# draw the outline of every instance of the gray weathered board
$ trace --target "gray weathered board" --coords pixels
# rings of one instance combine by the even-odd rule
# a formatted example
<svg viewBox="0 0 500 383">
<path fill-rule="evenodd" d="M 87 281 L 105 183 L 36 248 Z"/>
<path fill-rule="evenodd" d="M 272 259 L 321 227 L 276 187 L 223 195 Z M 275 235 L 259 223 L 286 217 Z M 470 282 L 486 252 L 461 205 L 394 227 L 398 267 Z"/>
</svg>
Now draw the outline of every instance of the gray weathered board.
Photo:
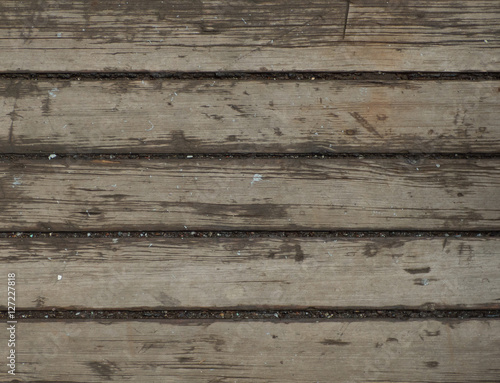
<svg viewBox="0 0 500 383">
<path fill-rule="evenodd" d="M 500 161 L 496 159 L 453 159 L 353 158 L 313 159 L 294 158 L 246 159 L 229 158 L 211 159 L 124 159 L 75 160 L 67 157 L 59 159 L 33 159 L 1 160 L 0 165 L 0 229 L 28 231 L 139 230 L 375 230 L 498 230 L 500 226 Z"/>
<path fill-rule="evenodd" d="M 499 38 L 500 4 L 499 0 L 331 0 L 291 1 L 211 0 L 198 1 L 170 0 L 119 1 L 79 0 L 64 2 L 56 0 L 34 1 L 2 0 L 0 7 L 0 71 L 37 71 L 41 72 L 70 71 L 289 71 L 300 70 L 323 71 L 500 71 L 500 42 Z"/>
<path fill-rule="evenodd" d="M 9 79 L 0 81 L 0 151 L 5 153 L 268 153 L 355 152 L 388 153 L 400 152 L 453 153 L 494 153 L 500 151 L 500 81 L 465 82 L 461 81 L 299 81 L 168 80 L 58 81 L 44 81 Z"/>
<path fill-rule="evenodd" d="M 500 309 L 500 258 L 498 254 L 500 238 L 373 238 L 369 239 L 295 238 L 150 238 L 36 238 L 0 240 L 0 274 L 15 273 L 19 291 L 16 303 L 17 309 L 115 309 L 186 309 L 213 308 L 235 309 L 296 308 L 344 308 L 493 309 Z M 7 302 L 6 289 L 0 293 L 1 302 Z"/>
<path fill-rule="evenodd" d="M 18 324 L 17 381 L 44 382 L 104 382 L 108 381 L 165 383 L 226 382 L 264 382 L 283 383 L 298 382 L 448 382 L 458 383 L 481 382 L 498 382 L 500 375 L 500 320 L 455 320 L 365 321 L 291 322 L 205 321 L 201 320 L 163 321 L 97 321 L 23 321 Z M 2 344 L 7 344 L 7 331 L 1 331 L 0 338 Z"/>
</svg>

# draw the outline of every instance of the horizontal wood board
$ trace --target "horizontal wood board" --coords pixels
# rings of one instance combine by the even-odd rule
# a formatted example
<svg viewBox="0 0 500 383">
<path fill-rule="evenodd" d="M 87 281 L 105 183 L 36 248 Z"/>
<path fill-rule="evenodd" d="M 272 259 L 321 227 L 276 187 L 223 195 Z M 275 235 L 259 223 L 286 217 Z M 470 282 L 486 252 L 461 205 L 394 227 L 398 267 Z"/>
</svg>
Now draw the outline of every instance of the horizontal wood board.
<svg viewBox="0 0 500 383">
<path fill-rule="evenodd" d="M 77 160 L 67 158 L 4 160 L 0 162 L 0 187 L 1 193 L 0 230 L 45 231 L 193 230 L 491 230 L 498 230 L 500 221 L 500 163 L 498 159 L 457 159 L 349 158 L 315 159 L 294 158 L 248 159 L 227 158 L 211 159 L 121 160 L 117 159 Z"/>
<path fill-rule="evenodd" d="M 259 1 L 213 0 L 192 2 L 181 0 L 168 1 L 152 0 L 122 2 L 118 0 L 61 2 L 56 0 L 30 1 L 4 0 L 0 7 L 0 72 L 107 71 L 319 71 L 500 71 L 500 3 L 496 0 L 367 0 Z"/>
<path fill-rule="evenodd" d="M 500 148 L 500 81 L 469 82 L 459 81 L 299 81 L 166 80 L 48 81 L 0 79 L 0 152 L 7 153 L 286 153 L 405 153 L 498 153 Z"/>
<path fill-rule="evenodd" d="M 139 382 L 273 382 L 281 383 L 298 382 L 468 382 L 497 382 L 500 372 L 500 321 L 496 320 L 415 320 L 402 322 L 384 321 L 273 322 L 193 321 L 81 321 L 21 322 L 17 325 L 20 336 L 16 354 L 18 369 L 15 377 L 17 381 L 46 382 L 95 382 L 116 381 Z M 7 331 L 1 331 L 2 343 L 7 344 Z"/>
<path fill-rule="evenodd" d="M 8 239 L 0 240 L 0 274 L 15 273 L 18 287 L 17 310 L 84 309 L 145 309 L 150 310 L 216 308 L 230 309 L 339 308 L 488 309 L 500 309 L 499 252 L 500 238 L 375 238 L 369 239 L 291 238 L 84 238 Z M 1 302 L 7 302 L 7 290 L 0 293 Z"/>
</svg>

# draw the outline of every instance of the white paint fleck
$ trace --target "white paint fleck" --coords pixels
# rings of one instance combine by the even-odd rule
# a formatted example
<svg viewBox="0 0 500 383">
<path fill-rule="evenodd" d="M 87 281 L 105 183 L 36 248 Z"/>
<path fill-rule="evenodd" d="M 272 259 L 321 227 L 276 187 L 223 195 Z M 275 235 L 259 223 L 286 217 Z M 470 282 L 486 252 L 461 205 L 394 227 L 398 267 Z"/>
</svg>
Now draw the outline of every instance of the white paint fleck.
<svg viewBox="0 0 500 383">
<path fill-rule="evenodd" d="M 440 164 L 436 164 L 436 167 L 439 168 L 440 168 Z"/>
<path fill-rule="evenodd" d="M 193 158 L 193 155 L 187 155 L 186 158 L 191 159 L 189 158 Z"/>
<path fill-rule="evenodd" d="M 62 280 L 62 275 L 58 275 L 57 278 L 58 280 Z"/>
<path fill-rule="evenodd" d="M 260 174 L 254 174 L 253 179 L 251 182 L 251 186 L 252 185 L 256 182 L 258 182 L 262 181 L 262 177 L 264 177 Z"/>
<path fill-rule="evenodd" d="M 242 17 L 241 20 L 245 23 L 243 24 L 247 24 L 247 23 Z"/>
<path fill-rule="evenodd" d="M 12 187 L 18 186 L 22 184 L 21 179 L 23 177 L 15 177 L 14 175 L 14 182 L 12 183 Z"/>
<path fill-rule="evenodd" d="M 49 91 L 48 90 L 48 94 L 53 98 L 56 98 L 56 93 L 57 91 L 58 93 L 59 89 L 55 87 Z"/>
<path fill-rule="evenodd" d="M 118 244 L 118 238 L 114 238 L 113 240 L 112 238 L 112 242 L 116 244 L 117 242 Z"/>
<path fill-rule="evenodd" d="M 60 38 L 62 37 L 62 33 L 60 31 L 58 34 L 57 32 L 57 37 Z"/>
<path fill-rule="evenodd" d="M 428 279 L 425 279 L 425 278 L 421 280 L 422 285 L 427 286 L 429 283 Z"/>
<path fill-rule="evenodd" d="M 57 157 L 57 155 L 55 154 L 50 154 L 48 157 L 49 160 L 51 160 Z"/>
<path fill-rule="evenodd" d="M 146 131 L 150 131 L 154 129 L 154 127 L 153 123 L 149 120 L 148 121 L 151 126 L 151 128 L 147 129 L 144 130 Z"/>
</svg>

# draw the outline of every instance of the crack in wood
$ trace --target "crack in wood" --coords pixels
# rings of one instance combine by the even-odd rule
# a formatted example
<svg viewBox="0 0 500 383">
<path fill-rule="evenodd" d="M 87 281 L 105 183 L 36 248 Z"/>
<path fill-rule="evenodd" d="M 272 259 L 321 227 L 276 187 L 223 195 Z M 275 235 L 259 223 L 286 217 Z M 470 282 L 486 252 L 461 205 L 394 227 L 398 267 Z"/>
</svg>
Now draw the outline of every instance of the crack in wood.
<svg viewBox="0 0 500 383">
<path fill-rule="evenodd" d="M 350 9 L 350 0 L 346 0 L 346 11 L 345 16 L 343 29 L 342 40 L 344 40 L 346 35 L 347 26 L 349 13 Z"/>
</svg>

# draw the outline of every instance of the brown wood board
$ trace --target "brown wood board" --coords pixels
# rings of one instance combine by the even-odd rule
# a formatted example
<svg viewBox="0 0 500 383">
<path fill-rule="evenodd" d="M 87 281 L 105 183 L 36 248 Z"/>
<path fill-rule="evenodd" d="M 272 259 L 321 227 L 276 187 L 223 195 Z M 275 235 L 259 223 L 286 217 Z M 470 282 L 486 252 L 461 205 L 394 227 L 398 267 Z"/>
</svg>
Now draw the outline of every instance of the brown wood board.
<svg viewBox="0 0 500 383">
<path fill-rule="evenodd" d="M 285 158 L 153 159 L 123 159 L 75 160 L 67 158 L 3 160 L 0 164 L 0 184 L 2 209 L 0 213 L 1 230 L 39 231 L 198 230 L 482 230 L 499 230 L 500 168 L 498 159 L 415 159 L 393 158 L 385 159 L 345 158 L 321 159 Z"/>
<path fill-rule="evenodd" d="M 18 369 L 15 377 L 18 381 L 87 382 L 121 381 L 136 382 L 275 382 L 279 383 L 300 382 L 447 382 L 462 383 L 475 381 L 492 382 L 497 381 L 500 373 L 498 362 L 500 358 L 500 320 L 414 320 L 401 322 L 389 321 L 269 322 L 185 320 L 181 321 L 91 321 L 75 320 L 71 321 L 19 322 L 17 326 L 20 335 L 16 355 Z M 2 344 L 7 344 L 7 331 L 1 331 Z"/>
<path fill-rule="evenodd" d="M 17 310 L 85 309 L 132 310 L 201 309 L 239 309 L 342 308 L 481 309 L 500 309 L 500 282 L 497 277 L 500 267 L 498 252 L 500 238 L 374 238 L 368 239 L 294 238 L 147 238 L 58 238 L 0 239 L 0 273 L 15 273 L 18 290 L 16 304 Z M 7 302 L 7 289 L 0 294 L 0 302 Z"/>
<path fill-rule="evenodd" d="M 169 1 L 151 0 L 123 2 L 118 0 L 61 2 L 54 0 L 20 2 L 16 0 L 4 0 L 0 7 L 0 71 L 9 72 L 33 71 L 38 72 L 78 71 L 290 71 L 500 71 L 500 42 L 498 35 L 500 20 L 500 3 L 496 0 L 372 0 L 254 1 L 224 1 L 216 0 L 192 2 L 181 0 Z"/>
<path fill-rule="evenodd" d="M 4 153 L 275 153 L 402 153 L 497 153 L 500 147 L 500 81 L 469 82 L 457 81 L 298 81 L 169 80 L 55 81 L 5 79 L 0 81 L 0 151 Z"/>
</svg>

